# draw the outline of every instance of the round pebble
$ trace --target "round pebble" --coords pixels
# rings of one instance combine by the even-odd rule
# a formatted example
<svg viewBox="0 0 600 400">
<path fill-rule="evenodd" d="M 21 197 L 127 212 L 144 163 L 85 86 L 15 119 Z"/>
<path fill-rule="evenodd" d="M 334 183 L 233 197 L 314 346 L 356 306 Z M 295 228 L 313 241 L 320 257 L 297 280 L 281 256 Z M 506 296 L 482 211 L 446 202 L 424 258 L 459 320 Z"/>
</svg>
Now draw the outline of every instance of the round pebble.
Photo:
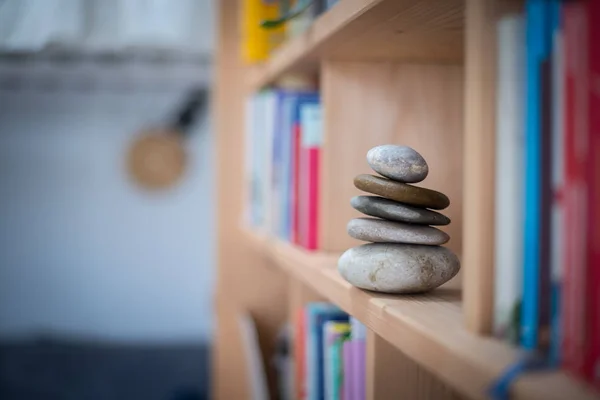
<svg viewBox="0 0 600 400">
<path fill-rule="evenodd" d="M 351 206 L 362 213 L 371 216 L 390 220 L 417 224 L 434 225 L 448 225 L 451 221 L 448 217 L 440 213 L 430 210 L 411 206 L 377 196 L 356 196 L 351 199 Z"/>
<path fill-rule="evenodd" d="M 449 206 L 450 202 L 447 196 L 442 193 L 429 189 L 419 187 L 372 175 L 364 174 L 354 177 L 354 185 L 359 189 L 386 198 L 411 205 L 424 208 L 443 209 Z"/>
<path fill-rule="evenodd" d="M 445 283 L 455 276 L 460 269 L 460 263 L 457 256 L 447 248 L 439 246 L 424 246 L 404 244 L 376 243 L 370 243 L 347 250 L 340 258 L 338 262 L 338 269 L 343 278 L 353 285 L 363 289 L 379 292 L 403 294 L 425 292 L 433 289 Z"/>
<path fill-rule="evenodd" d="M 429 171 L 428 166 L 424 158 L 416 151 L 408 146 L 390 145 L 380 145 L 369 150 L 367 154 L 367 161 L 373 170 L 386 177 L 400 182 L 411 183 L 419 182 L 425 179 Z"/>
</svg>

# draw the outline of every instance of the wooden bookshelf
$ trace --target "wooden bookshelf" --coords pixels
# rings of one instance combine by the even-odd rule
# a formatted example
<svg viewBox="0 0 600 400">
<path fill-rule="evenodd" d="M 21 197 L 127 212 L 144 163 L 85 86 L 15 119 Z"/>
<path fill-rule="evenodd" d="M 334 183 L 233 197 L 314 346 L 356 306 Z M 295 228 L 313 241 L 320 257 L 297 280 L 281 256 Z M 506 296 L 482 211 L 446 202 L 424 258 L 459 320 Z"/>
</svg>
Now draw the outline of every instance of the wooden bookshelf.
<svg viewBox="0 0 600 400">
<path fill-rule="evenodd" d="M 259 88 L 273 82 L 285 73 L 294 72 L 317 72 L 321 60 L 356 61 L 387 61 L 400 60 L 414 62 L 424 62 L 461 63 L 463 58 L 464 2 L 460 0 L 431 0 L 425 1 L 403 0 L 344 0 L 323 15 L 306 31 L 276 51 L 268 62 L 252 70 L 248 77 L 251 88 Z"/>
<path fill-rule="evenodd" d="M 495 90 L 495 22 L 504 12 L 521 6 L 521 1 L 501 0 L 343 0 L 316 20 L 309 30 L 280 47 L 264 65 L 246 66 L 240 60 L 239 0 L 220 0 L 217 78 L 214 102 L 217 147 L 218 237 L 218 277 L 216 293 L 217 326 L 213 364 L 213 398 L 226 400 L 250 398 L 250 382 L 237 321 L 240 314 L 254 317 L 265 365 L 269 366 L 278 331 L 304 303 L 327 298 L 367 325 L 367 393 L 369 400 L 406 399 L 483 399 L 490 384 L 519 357 L 516 349 L 490 337 L 493 297 Z M 357 244 L 345 232 L 346 221 L 358 215 L 348 204 L 351 197 L 359 192 L 352 186 L 353 175 L 370 172 L 364 156 L 369 148 L 382 143 L 402 143 L 416 148 L 428 161 L 431 173 L 422 185 L 447 193 L 452 205 L 444 212 L 452 218 L 452 224 L 442 228 L 452 236 L 447 246 L 461 256 L 461 275 L 433 293 L 419 296 L 395 296 L 370 293 L 350 286 L 335 270 L 340 252 Z M 248 95 L 290 73 L 318 75 L 325 117 L 319 230 L 322 253 L 309 253 L 288 244 L 247 231 L 243 226 L 245 173 L 244 168 L 244 106 Z M 510 388 L 515 399 L 591 399 L 600 397 L 583 383 L 560 371 L 524 375 Z M 274 369 L 266 368 L 271 394 L 276 392 Z"/>
<path fill-rule="evenodd" d="M 486 399 L 486 390 L 502 372 L 518 358 L 518 351 L 510 346 L 491 338 L 473 334 L 465 328 L 460 290 L 440 288 L 426 295 L 398 296 L 377 294 L 357 289 L 344 280 L 336 270 L 338 255 L 311 253 L 276 239 L 264 237 L 251 232 L 246 232 L 249 241 L 275 264 L 293 278 L 299 280 L 326 299 L 338 305 L 347 312 L 361 320 L 375 333 L 468 398 Z M 517 382 L 512 393 L 514 399 L 597 399 L 597 395 L 583 384 L 561 372 L 526 375 Z"/>
</svg>

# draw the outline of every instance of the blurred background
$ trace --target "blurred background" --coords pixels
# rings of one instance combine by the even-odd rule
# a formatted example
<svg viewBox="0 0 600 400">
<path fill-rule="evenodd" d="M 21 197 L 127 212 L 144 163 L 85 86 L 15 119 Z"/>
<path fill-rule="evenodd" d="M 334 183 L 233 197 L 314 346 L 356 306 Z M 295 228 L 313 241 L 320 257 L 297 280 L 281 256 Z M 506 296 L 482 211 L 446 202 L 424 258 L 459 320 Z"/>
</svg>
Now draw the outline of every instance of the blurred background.
<svg viewBox="0 0 600 400">
<path fill-rule="evenodd" d="M 0 400 L 58 399 L 202 399 L 208 397 L 208 370 L 213 322 L 212 289 L 215 272 L 214 182 L 213 137 L 207 111 L 214 35 L 213 5 L 211 0 L 0 0 L 0 243 Z"/>
</svg>

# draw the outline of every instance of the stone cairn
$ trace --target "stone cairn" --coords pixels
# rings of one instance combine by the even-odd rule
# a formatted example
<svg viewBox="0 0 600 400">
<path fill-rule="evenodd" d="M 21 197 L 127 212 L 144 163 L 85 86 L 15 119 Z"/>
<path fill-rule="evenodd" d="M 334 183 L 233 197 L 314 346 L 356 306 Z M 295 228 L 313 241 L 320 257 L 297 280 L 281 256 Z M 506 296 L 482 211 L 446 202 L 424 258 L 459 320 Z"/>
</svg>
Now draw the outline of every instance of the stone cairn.
<svg viewBox="0 0 600 400">
<path fill-rule="evenodd" d="M 338 260 L 338 269 L 342 276 L 354 286 L 372 291 L 388 293 L 417 293 L 431 290 L 448 281 L 457 274 L 460 268 L 458 257 L 451 250 L 440 246 L 450 239 L 448 234 L 429 225 L 449 225 L 449 217 L 430 209 L 442 210 L 449 206 L 449 199 L 444 193 L 412 185 L 425 179 L 429 171 L 426 161 L 419 153 L 410 147 L 393 145 L 382 145 L 371 149 L 367 155 L 367 160 L 372 169 L 383 176 L 367 175 L 357 175 L 353 182 L 357 188 L 377 196 L 357 196 L 351 199 L 351 207 L 371 217 L 352 219 L 346 229 L 351 237 L 371 243 L 349 249 Z"/>
</svg>

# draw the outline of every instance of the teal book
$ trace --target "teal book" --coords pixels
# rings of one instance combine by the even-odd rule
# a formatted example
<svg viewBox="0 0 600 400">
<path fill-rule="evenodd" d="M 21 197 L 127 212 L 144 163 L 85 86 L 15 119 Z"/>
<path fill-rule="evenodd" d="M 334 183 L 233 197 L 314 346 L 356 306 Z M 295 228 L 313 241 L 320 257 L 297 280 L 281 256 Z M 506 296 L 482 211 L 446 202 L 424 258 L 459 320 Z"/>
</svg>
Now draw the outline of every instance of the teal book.
<svg viewBox="0 0 600 400">
<path fill-rule="evenodd" d="M 350 324 L 345 322 L 329 321 L 324 324 L 323 329 L 324 368 L 324 391 L 326 400 L 337 400 L 341 399 L 341 390 L 343 377 L 342 358 L 342 345 L 343 341 L 348 339 L 350 334 Z"/>
<path fill-rule="evenodd" d="M 348 322 L 348 315 L 336 306 L 329 303 L 309 303 L 306 307 L 306 367 L 306 400 L 325 400 L 324 381 L 324 362 L 325 356 L 323 346 L 323 327 L 329 321 Z"/>
</svg>

